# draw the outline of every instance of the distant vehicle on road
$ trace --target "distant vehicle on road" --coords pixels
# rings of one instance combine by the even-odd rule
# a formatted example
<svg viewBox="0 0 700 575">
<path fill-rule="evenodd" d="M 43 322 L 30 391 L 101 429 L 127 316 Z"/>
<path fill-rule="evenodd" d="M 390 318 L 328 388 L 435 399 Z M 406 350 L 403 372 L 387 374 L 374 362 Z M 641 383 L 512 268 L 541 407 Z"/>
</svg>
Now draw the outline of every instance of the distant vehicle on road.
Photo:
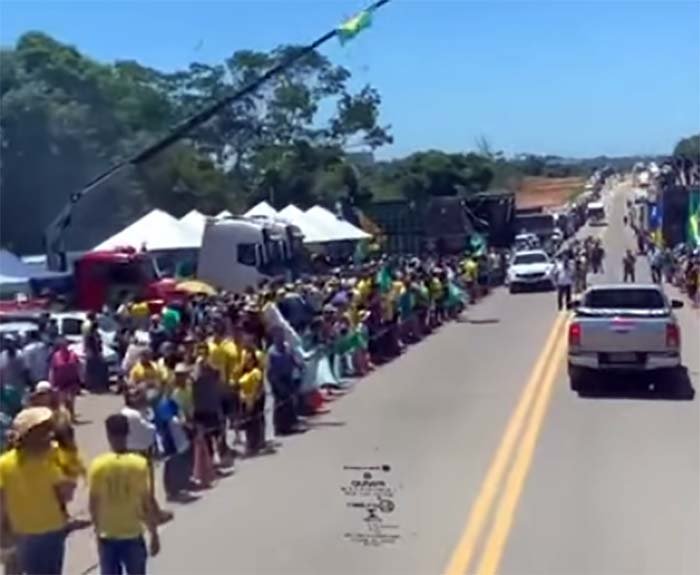
<svg viewBox="0 0 700 575">
<path fill-rule="evenodd" d="M 554 289 L 554 264 L 546 252 L 542 250 L 528 250 L 515 253 L 512 259 L 508 270 L 506 279 L 510 293 L 515 293 L 524 288 L 537 288 Z"/>
<path fill-rule="evenodd" d="M 595 201 L 597 202 L 590 202 L 587 206 L 587 218 L 591 226 L 597 226 L 606 224 L 606 220 L 605 207 L 603 202 Z"/>
<path fill-rule="evenodd" d="M 657 285 L 621 284 L 592 286 L 585 293 L 580 302 L 573 302 L 574 314 L 569 326 L 568 341 L 568 371 L 571 387 L 575 391 L 581 390 L 590 375 L 605 372 L 641 372 L 659 370 L 671 373 L 681 366 L 681 338 L 680 329 L 673 310 L 683 306 L 683 301 L 669 300 Z"/>
<path fill-rule="evenodd" d="M 521 251 L 531 250 L 540 247 L 540 242 L 538 238 L 535 234 L 531 233 L 523 233 L 516 235 L 514 240 L 513 247 L 514 253 Z"/>
<path fill-rule="evenodd" d="M 52 314 L 51 318 L 56 319 L 59 332 L 68 342 L 69 348 L 75 352 L 83 365 L 86 360 L 86 356 L 83 344 L 82 326 L 87 319 L 87 312 L 76 311 Z M 97 321 L 99 334 L 102 342 L 102 356 L 107 364 L 110 377 L 116 377 L 119 372 L 119 360 L 114 345 L 118 326 L 115 321 L 105 315 L 98 315 Z"/>
<path fill-rule="evenodd" d="M 551 239 L 551 236 L 556 226 L 556 219 L 554 214 L 550 213 L 536 213 L 532 214 L 525 214 L 517 215 L 515 221 L 515 229 L 520 233 L 533 233 L 543 242 Z"/>
</svg>

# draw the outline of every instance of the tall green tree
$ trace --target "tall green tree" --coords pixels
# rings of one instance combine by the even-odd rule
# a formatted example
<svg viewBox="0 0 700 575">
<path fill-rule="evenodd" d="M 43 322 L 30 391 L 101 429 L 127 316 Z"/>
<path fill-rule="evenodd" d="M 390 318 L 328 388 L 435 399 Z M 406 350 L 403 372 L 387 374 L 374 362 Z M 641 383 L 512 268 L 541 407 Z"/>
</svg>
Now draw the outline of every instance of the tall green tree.
<svg viewBox="0 0 700 575">
<path fill-rule="evenodd" d="M 682 139 L 676 144 L 672 155 L 679 157 L 683 157 L 697 161 L 700 161 L 700 134 L 696 134 Z"/>
</svg>

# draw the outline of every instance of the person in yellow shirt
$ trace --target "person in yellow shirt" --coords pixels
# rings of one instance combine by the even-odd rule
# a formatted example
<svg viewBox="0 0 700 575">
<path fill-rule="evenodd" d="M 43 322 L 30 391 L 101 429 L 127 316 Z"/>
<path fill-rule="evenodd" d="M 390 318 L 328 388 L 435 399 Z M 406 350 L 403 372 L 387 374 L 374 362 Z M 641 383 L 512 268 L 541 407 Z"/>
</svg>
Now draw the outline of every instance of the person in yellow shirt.
<svg viewBox="0 0 700 575">
<path fill-rule="evenodd" d="M 240 433 L 236 425 L 236 420 L 239 410 L 237 394 L 230 384 L 233 366 L 236 362 L 237 352 L 233 350 L 234 342 L 225 337 L 225 326 L 222 321 L 215 325 L 213 336 L 207 341 L 208 353 L 208 362 L 219 372 L 219 382 L 221 390 L 221 410 L 225 419 L 223 436 L 221 437 L 219 446 L 220 454 L 228 460 L 232 459 L 233 453 L 226 440 L 226 423 L 235 429 L 236 435 L 235 442 L 241 442 Z"/>
<path fill-rule="evenodd" d="M 16 417 L 13 423 L 15 446 L 0 457 L 0 512 L 2 516 L 3 537 L 16 540 L 17 559 L 22 573 L 29 575 L 43 575 L 49 573 L 61 573 L 63 565 L 67 519 L 65 508 L 72 495 L 74 484 L 62 472 L 57 464 L 56 446 L 52 443 L 53 423 L 53 411 L 46 407 L 31 407 L 23 410 Z"/>
<path fill-rule="evenodd" d="M 213 335 L 207 342 L 209 354 L 209 362 L 216 368 L 220 376 L 221 383 L 228 381 L 230 363 L 229 350 L 224 335 L 224 325 L 217 325 Z"/>
<path fill-rule="evenodd" d="M 192 395 L 191 368 L 186 363 L 178 363 L 175 368 L 174 373 L 174 386 L 172 394 L 172 398 L 177 404 L 187 424 L 193 422 L 194 414 L 194 407 Z"/>
<path fill-rule="evenodd" d="M 465 286 L 470 298 L 470 303 L 474 304 L 476 300 L 476 292 L 478 276 L 478 264 L 475 258 L 470 255 L 463 263 L 463 279 Z"/>
<path fill-rule="evenodd" d="M 108 417 L 105 422 L 107 437 L 112 451 L 99 456 L 91 463 L 88 475 L 89 487 L 89 506 L 97 540 L 101 574 L 125 573 L 142 574 L 146 572 L 147 553 L 143 533 L 144 525 L 150 533 L 150 556 L 156 556 L 160 549 L 157 513 L 153 506 L 150 487 L 148 464 L 145 457 L 127 450 L 127 439 L 129 431 L 129 421 L 123 414 L 115 414 Z"/>
<path fill-rule="evenodd" d="M 157 364 L 152 358 L 152 352 L 149 348 L 145 348 L 140 351 L 139 360 L 130 371 L 129 378 L 131 384 L 143 387 L 146 391 L 147 396 L 151 394 L 147 391 L 154 388 L 159 391 L 163 384 L 163 375 Z"/>
<path fill-rule="evenodd" d="M 174 386 L 175 372 L 175 368 L 178 362 L 177 348 L 174 343 L 168 341 L 163 343 L 160 350 L 161 356 L 157 363 L 158 368 L 160 371 L 160 375 L 163 386 L 163 392 L 168 395 L 172 393 Z"/>
<path fill-rule="evenodd" d="M 238 382 L 242 409 L 243 425 L 246 437 L 246 450 L 249 455 L 255 454 L 265 445 L 265 422 L 264 415 L 265 397 L 263 381 L 263 375 L 257 355 L 254 350 L 247 350 L 241 375 Z"/>
</svg>

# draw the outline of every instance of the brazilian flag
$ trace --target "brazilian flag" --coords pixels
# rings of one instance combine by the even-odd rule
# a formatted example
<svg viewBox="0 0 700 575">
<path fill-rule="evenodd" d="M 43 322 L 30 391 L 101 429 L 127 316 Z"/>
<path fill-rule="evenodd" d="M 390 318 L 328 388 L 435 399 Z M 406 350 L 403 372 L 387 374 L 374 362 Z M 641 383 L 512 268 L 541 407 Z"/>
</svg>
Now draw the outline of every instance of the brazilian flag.
<svg viewBox="0 0 700 575">
<path fill-rule="evenodd" d="M 340 25 L 337 29 L 337 35 L 341 43 L 344 44 L 354 38 L 363 30 L 371 26 L 372 22 L 372 13 L 368 10 L 364 10 Z"/>
</svg>

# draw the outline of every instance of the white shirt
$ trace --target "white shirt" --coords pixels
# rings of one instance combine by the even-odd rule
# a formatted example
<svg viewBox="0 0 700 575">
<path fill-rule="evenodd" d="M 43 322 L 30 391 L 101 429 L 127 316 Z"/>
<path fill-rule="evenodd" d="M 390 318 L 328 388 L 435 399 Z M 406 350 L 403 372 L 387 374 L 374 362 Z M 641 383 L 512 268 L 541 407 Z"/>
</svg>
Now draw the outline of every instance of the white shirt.
<svg viewBox="0 0 700 575">
<path fill-rule="evenodd" d="M 555 280 L 557 285 L 562 287 L 569 286 L 573 284 L 573 277 L 571 268 L 566 268 L 562 262 L 557 262 L 555 270 Z"/>
<path fill-rule="evenodd" d="M 49 369 L 49 362 L 50 356 L 48 347 L 43 341 L 36 341 L 27 344 L 22 351 L 22 355 L 27 369 L 34 383 L 48 379 Z"/>
<path fill-rule="evenodd" d="M 119 412 L 128 419 L 129 429 L 127 440 L 127 449 L 131 451 L 140 451 L 138 452 L 148 451 L 155 443 L 156 437 L 155 433 L 156 429 L 154 424 L 147 420 L 142 412 L 128 406 L 124 406 Z"/>
</svg>

